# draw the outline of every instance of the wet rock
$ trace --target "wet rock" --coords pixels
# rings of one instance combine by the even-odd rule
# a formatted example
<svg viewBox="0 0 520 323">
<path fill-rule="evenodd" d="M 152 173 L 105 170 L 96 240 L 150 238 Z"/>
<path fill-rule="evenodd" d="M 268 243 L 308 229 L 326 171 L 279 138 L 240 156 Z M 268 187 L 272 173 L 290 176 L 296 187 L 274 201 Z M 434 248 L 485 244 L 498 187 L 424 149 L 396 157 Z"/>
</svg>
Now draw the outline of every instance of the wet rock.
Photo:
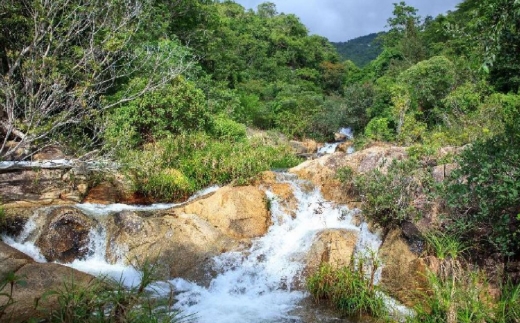
<svg viewBox="0 0 520 323">
<path fill-rule="evenodd" d="M 70 169 L 45 169 L 47 168 L 33 169 L 28 168 L 26 169 L 4 169 L 0 170 L 0 199 L 6 208 L 18 208 L 35 207 L 49 205 L 63 205 L 76 203 L 80 201 L 88 181 L 87 176 L 72 176 Z"/>
<path fill-rule="evenodd" d="M 337 142 L 344 141 L 348 139 L 348 136 L 345 134 L 340 132 L 336 132 L 335 134 L 334 132 L 334 140 Z"/>
<path fill-rule="evenodd" d="M 15 272 L 23 266 L 34 261 L 32 258 L 17 250 L 0 241 L 0 277 L 4 277 L 7 273 L 11 272 Z"/>
<path fill-rule="evenodd" d="M 317 233 L 314 239 L 310 250 L 307 256 L 306 265 L 306 272 L 310 274 L 314 273 L 319 268 L 320 264 L 328 264 L 335 268 L 339 268 L 351 265 L 352 258 L 358 238 L 358 231 L 339 229 L 328 229 Z"/>
<path fill-rule="evenodd" d="M 119 202 L 121 199 L 120 193 L 118 191 L 115 185 L 109 182 L 102 182 L 89 190 L 87 195 L 83 201 L 84 203 L 105 204 L 110 204 Z"/>
<path fill-rule="evenodd" d="M 0 279 L 9 274 L 13 274 L 26 284 L 15 284 L 13 290 L 13 301 L 12 305 L 8 306 L 4 315 L 0 317 L 0 321 L 14 323 L 21 322 L 25 322 L 31 319 L 45 318 L 49 310 L 58 308 L 56 296 L 49 295 L 43 297 L 45 293 L 54 290 L 62 290 L 66 283 L 69 288 L 73 285 L 79 288 L 85 288 L 96 279 L 89 275 L 67 267 L 52 263 L 37 263 L 28 256 L 0 241 Z M 10 294 L 10 286 L 8 283 L 0 293 Z M 38 301 L 38 308 L 35 307 L 35 301 Z"/>
<path fill-rule="evenodd" d="M 318 149 L 318 145 L 316 141 L 309 139 L 307 139 L 302 142 L 293 140 L 289 141 L 289 144 L 295 153 L 301 155 L 308 154 L 312 154 L 316 153 Z"/>
<path fill-rule="evenodd" d="M 108 180 L 103 181 L 88 190 L 84 199 L 83 200 L 84 203 L 107 204 L 119 203 L 132 204 L 148 204 L 153 202 L 151 199 L 141 196 L 135 192 L 131 180 L 124 175 L 115 173 L 110 175 Z"/>
<path fill-rule="evenodd" d="M 88 246 L 90 241 L 89 234 L 95 223 L 95 221 L 82 213 L 77 209 L 70 207 L 58 207 L 50 212 L 45 224 L 42 228 L 40 235 L 36 241 L 35 245 L 39 247 L 42 253 L 48 261 L 58 261 L 66 263 L 71 262 L 76 259 L 80 259 L 87 255 L 88 251 Z"/>
<path fill-rule="evenodd" d="M 124 211 L 117 214 L 108 225 L 107 234 L 111 244 L 107 255 L 110 261 L 114 262 L 120 259 L 138 265 L 147 260 L 158 264 L 159 272 L 164 278 L 181 277 L 199 282 L 207 278 L 205 268 L 203 264 L 213 257 L 227 251 L 237 249 L 241 243 L 227 236 L 207 221 L 195 215 L 189 214 L 177 214 L 172 211 L 167 211 L 153 217 L 145 218 L 140 217 L 137 213 Z"/>
<path fill-rule="evenodd" d="M 244 186 L 242 187 L 224 187 L 219 189 L 212 195 L 206 198 L 194 201 L 182 207 L 176 209 L 176 214 L 195 214 L 212 224 L 213 226 L 232 238 L 237 239 L 260 237 L 266 233 L 270 223 L 269 209 L 267 209 L 268 203 L 265 193 L 258 188 L 251 186 Z"/>
<path fill-rule="evenodd" d="M 321 157 L 317 159 L 307 161 L 295 167 L 290 169 L 291 173 L 297 174 L 300 178 L 309 180 L 316 184 L 321 190 L 325 198 L 340 203 L 345 203 L 353 207 L 359 201 L 359 197 L 355 194 L 347 189 L 336 177 L 336 173 L 338 169 L 348 167 L 355 173 L 364 173 L 374 169 L 379 169 L 384 172 L 395 158 L 399 160 L 406 158 L 407 155 L 405 147 L 398 147 L 386 145 L 378 145 L 350 154 L 339 152 Z"/>
<path fill-rule="evenodd" d="M 408 306 L 413 306 L 417 300 L 417 291 L 424 290 L 428 287 L 426 279 L 428 270 L 428 266 L 423 259 L 419 258 L 415 253 L 411 251 L 408 245 L 402 236 L 402 230 L 396 229 L 387 234 L 379 251 L 379 255 L 383 261 L 384 265 L 382 270 L 381 285 L 391 296 Z"/>
<path fill-rule="evenodd" d="M 259 174 L 258 178 L 254 181 L 253 186 L 256 186 L 265 191 L 269 191 L 276 195 L 276 202 L 280 204 L 281 208 L 284 213 L 289 214 L 295 217 L 297 208 L 298 206 L 298 202 L 294 195 L 293 189 L 290 183 L 282 183 L 278 182 L 276 173 L 268 171 Z"/>
</svg>

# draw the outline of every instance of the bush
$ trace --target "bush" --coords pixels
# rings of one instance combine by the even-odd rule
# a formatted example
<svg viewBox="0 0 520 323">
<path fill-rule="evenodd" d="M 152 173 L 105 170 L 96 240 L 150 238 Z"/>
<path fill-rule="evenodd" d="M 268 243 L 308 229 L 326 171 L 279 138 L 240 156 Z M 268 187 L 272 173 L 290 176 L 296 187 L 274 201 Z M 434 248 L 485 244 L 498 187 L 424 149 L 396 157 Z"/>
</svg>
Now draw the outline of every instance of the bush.
<svg viewBox="0 0 520 323">
<path fill-rule="evenodd" d="M 232 120 L 222 115 L 218 115 L 213 121 L 211 133 L 215 138 L 233 141 L 245 140 L 246 136 L 246 126 L 242 124 Z"/>
<path fill-rule="evenodd" d="M 403 161 L 393 160 L 386 173 L 376 169 L 354 178 L 354 185 L 359 192 L 361 197 L 363 214 L 369 219 L 374 221 L 384 227 L 394 224 L 398 225 L 406 220 L 412 221 L 423 216 L 421 215 L 430 209 L 431 205 L 431 193 L 433 189 L 433 179 L 429 171 L 420 167 L 416 160 L 405 160 Z M 423 203 L 415 203 L 420 200 Z"/>
<path fill-rule="evenodd" d="M 365 129 L 365 136 L 370 139 L 381 141 L 388 141 L 392 140 L 393 136 L 392 132 L 389 127 L 389 119 L 377 117 L 370 120 Z"/>
<path fill-rule="evenodd" d="M 453 213 L 453 220 L 449 228 L 458 234 L 462 234 L 477 247 L 480 246 L 484 250 L 501 252 L 504 256 L 514 256 L 520 254 L 520 216 L 520 137 L 517 132 L 511 132 L 507 135 L 500 135 L 486 141 L 477 142 L 469 148 L 464 150 L 459 159 L 460 168 L 452 173 L 445 194 L 445 198 Z"/>
<path fill-rule="evenodd" d="M 207 110 L 204 94 L 191 83 L 183 79 L 179 78 L 163 88 L 147 94 L 142 97 L 127 103 L 117 108 L 108 115 L 105 133 L 106 145 L 110 148 L 115 148 L 122 146 L 123 150 L 141 145 L 147 142 L 153 142 L 171 135 L 190 131 L 205 130 L 209 126 L 210 116 Z M 134 80 L 135 83 L 144 80 Z"/>
</svg>

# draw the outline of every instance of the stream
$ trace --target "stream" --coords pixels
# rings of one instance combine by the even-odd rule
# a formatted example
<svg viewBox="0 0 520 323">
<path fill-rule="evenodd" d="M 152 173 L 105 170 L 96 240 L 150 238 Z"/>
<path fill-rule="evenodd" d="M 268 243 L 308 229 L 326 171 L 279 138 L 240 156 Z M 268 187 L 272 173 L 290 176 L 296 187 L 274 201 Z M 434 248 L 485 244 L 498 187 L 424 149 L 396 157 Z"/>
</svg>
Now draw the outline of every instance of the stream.
<svg viewBox="0 0 520 323">
<path fill-rule="evenodd" d="M 244 322 L 253 323 L 276 322 L 349 322 L 311 305 L 309 294 L 303 289 L 304 281 L 305 256 L 309 251 L 317 232 L 327 229 L 342 229 L 356 231 L 359 237 L 355 249 L 358 254 L 378 250 L 381 240 L 379 236 L 370 232 L 366 223 L 356 226 L 353 220 L 356 210 L 324 200 L 319 190 L 306 181 L 300 180 L 294 175 L 287 173 L 277 173 L 277 181 L 291 185 L 297 202 L 297 208 L 292 215 L 284 212 L 278 196 L 267 190 L 267 196 L 270 202 L 272 225 L 264 236 L 253 240 L 250 249 L 240 252 L 227 252 L 210 260 L 211 271 L 216 273 L 207 285 L 201 285 L 179 278 L 168 281 L 156 282 L 151 288 L 157 296 L 168 297 L 172 286 L 177 300 L 175 309 L 193 317 L 196 323 L 227 323 Z M 94 275 L 107 275 L 115 279 L 123 281 L 126 286 L 133 286 L 139 282 L 140 273 L 132 267 L 124 264 L 122 260 L 109 264 L 104 256 L 109 244 L 104 229 L 101 224 L 90 233 L 89 256 L 66 265 Z M 38 228 L 38 212 L 28 220 L 22 233 L 15 237 L 3 236 L 4 242 L 28 254 L 37 261 L 46 261 L 34 244 L 35 232 Z M 148 211 L 171 208 L 175 204 L 159 204 L 145 207 L 117 204 L 111 205 L 77 204 L 77 208 L 102 223 L 102 219 L 122 210 Z M 214 191 L 219 187 L 213 187 L 195 195 L 199 197 Z"/>
</svg>

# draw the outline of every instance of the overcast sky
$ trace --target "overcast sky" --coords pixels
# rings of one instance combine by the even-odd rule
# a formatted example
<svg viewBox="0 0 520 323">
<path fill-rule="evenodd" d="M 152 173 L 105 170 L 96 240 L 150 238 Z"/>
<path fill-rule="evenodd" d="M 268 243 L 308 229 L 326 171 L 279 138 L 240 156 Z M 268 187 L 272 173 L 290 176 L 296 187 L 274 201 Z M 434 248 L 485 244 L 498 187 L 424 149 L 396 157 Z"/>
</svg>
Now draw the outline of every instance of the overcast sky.
<svg viewBox="0 0 520 323">
<path fill-rule="evenodd" d="M 278 12 L 287 14 L 292 13 L 298 16 L 307 27 L 311 34 L 316 34 L 327 37 L 331 41 L 344 41 L 361 36 L 384 30 L 388 19 L 392 14 L 394 3 L 401 0 L 269 0 L 276 4 Z M 423 18 L 428 15 L 435 16 L 453 9 L 462 0 L 406 0 L 407 4 L 419 9 L 419 15 Z M 257 5 L 268 0 L 234 0 L 246 8 L 256 9 Z"/>
</svg>

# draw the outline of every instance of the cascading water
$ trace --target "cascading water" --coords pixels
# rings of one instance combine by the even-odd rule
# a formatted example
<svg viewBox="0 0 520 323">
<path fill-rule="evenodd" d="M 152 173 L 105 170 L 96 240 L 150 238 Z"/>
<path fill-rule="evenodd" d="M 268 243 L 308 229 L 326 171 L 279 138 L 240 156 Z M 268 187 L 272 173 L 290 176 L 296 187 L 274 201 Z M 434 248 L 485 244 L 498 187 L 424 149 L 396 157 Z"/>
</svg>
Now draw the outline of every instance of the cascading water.
<svg viewBox="0 0 520 323">
<path fill-rule="evenodd" d="M 361 252 L 369 248 L 377 251 L 381 242 L 377 236 L 369 232 L 366 225 L 359 227 L 352 224 L 352 214 L 347 208 L 325 201 L 317 189 L 306 192 L 304 183 L 296 179 L 294 175 L 280 174 L 280 181 L 291 184 L 299 205 L 294 216 L 284 213 L 276 196 L 268 191 L 268 196 L 271 202 L 272 225 L 266 235 L 254 241 L 247 253 L 234 252 L 224 254 L 213 259 L 213 269 L 218 273 L 207 288 L 179 278 L 171 281 L 178 294 L 176 307 L 184 313 L 196 315 L 198 323 L 265 322 L 303 322 L 294 312 L 298 304 L 308 295 L 300 289 L 294 288 L 303 283 L 304 277 L 302 276 L 305 265 L 305 255 L 310 248 L 317 232 L 326 229 L 345 229 L 360 232 L 357 248 Z"/>
<path fill-rule="evenodd" d="M 302 318 L 299 312 L 302 302 L 308 295 L 305 291 L 303 274 L 306 264 L 306 255 L 313 243 L 316 233 L 328 229 L 342 229 L 355 231 L 358 235 L 356 251 L 361 253 L 379 248 L 381 241 L 377 235 L 370 232 L 366 223 L 359 226 L 352 224 L 353 213 L 347 207 L 335 204 L 324 200 L 320 192 L 306 181 L 298 180 L 296 175 L 282 173 L 277 174 L 279 182 L 290 184 L 298 204 L 295 214 L 286 214 L 277 196 L 271 192 L 267 192 L 271 207 L 272 224 L 266 235 L 253 241 L 250 249 L 242 252 L 228 252 L 212 259 L 211 267 L 216 274 L 208 285 L 204 286 L 179 278 L 166 282 L 158 282 L 152 287 L 158 296 L 168 296 L 172 285 L 176 294 L 176 309 L 187 315 L 193 314 L 197 323 L 266 322 L 311 322 Z M 143 207 L 138 207 L 119 204 L 111 205 L 80 204 L 76 206 L 86 214 L 97 219 L 100 224 L 90 234 L 90 254 L 86 259 L 74 261 L 70 266 L 82 271 L 97 275 L 102 274 L 124 282 L 128 286 L 132 286 L 139 282 L 140 273 L 131 267 L 119 262 L 110 265 L 105 258 L 107 247 L 106 233 L 102 225 L 103 219 L 118 211 L 125 210 L 143 210 L 164 209 L 174 206 L 166 204 Z M 40 261 L 45 261 L 34 245 L 34 230 L 37 230 L 36 215 L 27 222 L 23 233 L 17 238 L 3 237 L 7 243 L 25 252 L 29 251 L 34 258 Z M 198 195 L 206 194 L 218 189 L 214 187 Z"/>
<path fill-rule="evenodd" d="M 319 156 L 321 156 L 334 153 L 340 144 L 340 143 L 345 141 L 345 139 L 344 139 L 337 142 L 329 143 L 325 143 L 324 146 L 318 149 L 317 154 Z M 347 140 L 352 140 L 354 139 L 354 135 L 353 130 L 349 127 L 346 127 L 339 129 L 338 133 L 342 135 Z M 351 154 L 355 152 L 355 150 L 353 146 L 351 146 L 347 148 L 347 154 Z"/>
</svg>

